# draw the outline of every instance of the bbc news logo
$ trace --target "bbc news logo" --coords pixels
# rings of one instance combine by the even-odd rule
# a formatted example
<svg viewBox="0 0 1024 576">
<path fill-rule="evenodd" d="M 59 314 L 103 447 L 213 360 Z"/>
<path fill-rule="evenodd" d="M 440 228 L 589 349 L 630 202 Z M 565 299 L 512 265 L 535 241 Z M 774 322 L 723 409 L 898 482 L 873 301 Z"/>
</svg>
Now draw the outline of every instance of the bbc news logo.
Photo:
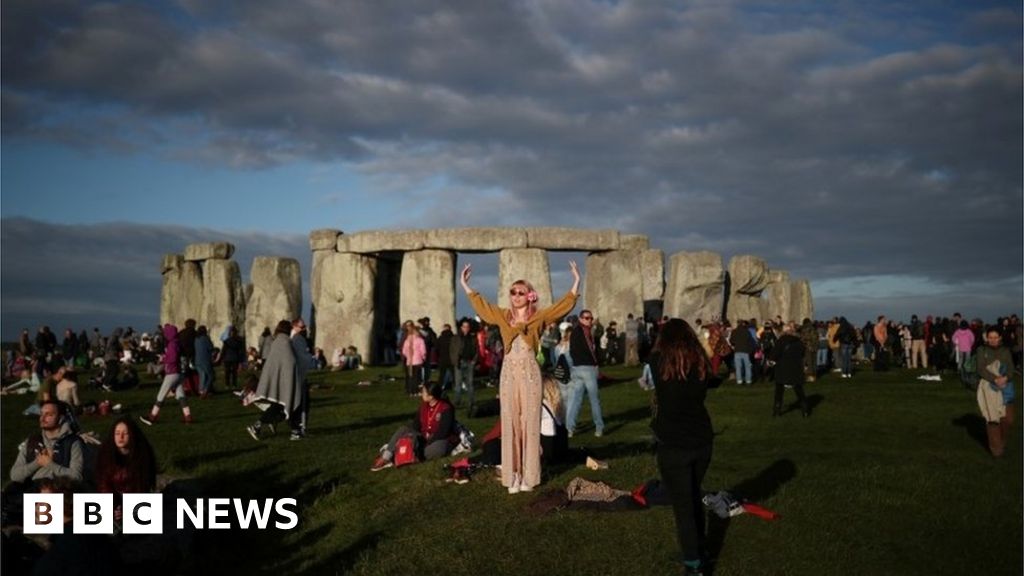
<svg viewBox="0 0 1024 576">
<path fill-rule="evenodd" d="M 175 507 L 176 528 L 180 530 L 189 527 L 197 529 L 232 529 L 232 514 L 240 529 L 268 529 L 273 518 L 273 527 L 283 530 L 293 529 L 298 525 L 297 502 L 294 498 L 254 500 L 219 498 L 197 499 L 193 502 L 178 498 Z M 161 494 L 124 494 L 122 498 L 121 532 L 128 534 L 162 534 L 164 525 L 164 502 Z M 77 534 L 113 534 L 115 510 L 113 494 L 73 494 L 72 531 Z M 60 494 L 24 494 L 23 531 L 27 534 L 64 534 L 64 496 Z"/>
</svg>

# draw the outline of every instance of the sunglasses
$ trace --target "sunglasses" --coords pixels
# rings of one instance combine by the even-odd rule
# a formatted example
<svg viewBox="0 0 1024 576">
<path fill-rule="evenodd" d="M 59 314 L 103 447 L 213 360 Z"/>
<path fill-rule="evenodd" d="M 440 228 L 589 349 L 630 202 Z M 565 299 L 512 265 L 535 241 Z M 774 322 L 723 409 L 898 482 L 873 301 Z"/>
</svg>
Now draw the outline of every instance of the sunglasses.
<svg viewBox="0 0 1024 576">
<path fill-rule="evenodd" d="M 517 290 L 513 289 L 509 292 L 510 296 L 525 296 L 529 293 L 528 292 L 523 290 Z"/>
</svg>

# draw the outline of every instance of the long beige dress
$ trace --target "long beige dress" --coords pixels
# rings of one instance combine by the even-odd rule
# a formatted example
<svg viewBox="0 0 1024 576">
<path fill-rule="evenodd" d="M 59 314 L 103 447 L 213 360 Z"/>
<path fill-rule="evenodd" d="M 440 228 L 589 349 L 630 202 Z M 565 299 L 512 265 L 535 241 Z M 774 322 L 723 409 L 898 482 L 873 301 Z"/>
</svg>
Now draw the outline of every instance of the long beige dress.
<svg viewBox="0 0 1024 576">
<path fill-rule="evenodd" d="M 507 487 L 512 485 L 515 473 L 521 474 L 523 488 L 532 488 L 540 483 L 541 474 L 540 453 L 540 429 L 542 390 L 541 375 L 535 352 L 531 351 L 520 337 L 513 340 L 511 352 L 505 357 L 501 370 L 499 395 L 501 407 L 500 414 L 502 429 L 502 484 Z"/>
</svg>

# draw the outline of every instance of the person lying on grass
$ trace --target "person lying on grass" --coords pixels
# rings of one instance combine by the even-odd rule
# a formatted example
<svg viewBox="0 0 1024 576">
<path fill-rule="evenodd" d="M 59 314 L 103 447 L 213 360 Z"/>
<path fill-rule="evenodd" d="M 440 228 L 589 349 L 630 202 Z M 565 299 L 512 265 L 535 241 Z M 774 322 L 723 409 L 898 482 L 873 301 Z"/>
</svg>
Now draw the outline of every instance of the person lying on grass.
<svg viewBox="0 0 1024 576">
<path fill-rule="evenodd" d="M 402 426 L 392 436 L 389 442 L 381 448 L 381 452 L 370 470 L 376 472 L 395 465 L 394 459 L 399 441 L 406 437 L 412 439 L 415 446 L 416 460 L 431 460 L 447 456 L 459 442 L 459 436 L 457 432 L 454 408 L 448 400 L 443 397 L 443 389 L 440 383 L 435 382 L 427 386 L 419 386 L 421 402 L 416 415 L 411 423 Z"/>
</svg>

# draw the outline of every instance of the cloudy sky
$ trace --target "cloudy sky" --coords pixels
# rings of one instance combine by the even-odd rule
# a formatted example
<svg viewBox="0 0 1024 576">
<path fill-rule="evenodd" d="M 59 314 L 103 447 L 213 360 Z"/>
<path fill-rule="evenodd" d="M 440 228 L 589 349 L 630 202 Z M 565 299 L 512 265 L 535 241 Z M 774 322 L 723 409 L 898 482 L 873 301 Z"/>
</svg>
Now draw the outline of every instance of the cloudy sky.
<svg viewBox="0 0 1024 576">
<path fill-rule="evenodd" d="M 2 253 L 2 337 L 8 340 L 24 326 L 154 325 L 159 311 L 159 257 L 193 241 L 235 242 L 245 279 L 253 255 L 296 256 L 308 270 L 307 233 L 314 229 L 565 225 L 645 234 L 668 255 L 685 249 L 760 255 L 772 266 L 811 280 L 819 315 L 845 314 L 861 322 L 869 316 L 961 313 L 988 318 L 1020 311 L 1024 294 L 1021 12 L 1020 2 L 636 2 L 553 0 L 514 2 L 329 2 L 325 0 L 113 2 L 6 0 L 2 5 L 2 141 L 0 249 Z M 497 257 L 481 258 L 482 283 L 493 275 Z"/>
</svg>

